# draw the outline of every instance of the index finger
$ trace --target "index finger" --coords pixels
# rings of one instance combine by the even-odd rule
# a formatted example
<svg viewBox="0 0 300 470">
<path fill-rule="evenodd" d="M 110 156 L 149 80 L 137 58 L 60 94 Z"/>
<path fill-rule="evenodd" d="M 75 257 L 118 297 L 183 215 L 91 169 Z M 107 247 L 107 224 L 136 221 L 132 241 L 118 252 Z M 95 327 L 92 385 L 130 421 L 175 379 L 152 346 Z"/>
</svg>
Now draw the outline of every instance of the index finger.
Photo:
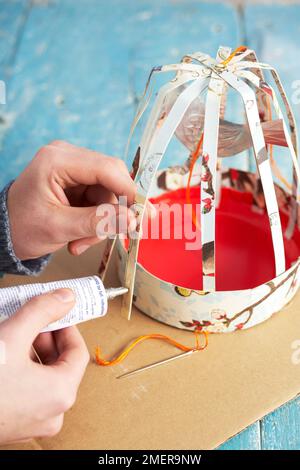
<svg viewBox="0 0 300 470">
<path fill-rule="evenodd" d="M 108 190 L 112 192 L 117 196 L 126 196 L 128 200 L 128 205 L 134 204 L 136 191 L 136 187 L 130 175 L 124 162 L 117 158 L 108 156 L 95 151 L 84 148 L 71 145 L 58 147 L 50 144 L 47 148 L 52 148 L 55 155 L 59 150 L 59 157 L 56 161 L 56 167 L 59 172 L 59 178 L 65 187 L 75 186 L 79 184 L 90 185 L 99 184 Z"/>
</svg>

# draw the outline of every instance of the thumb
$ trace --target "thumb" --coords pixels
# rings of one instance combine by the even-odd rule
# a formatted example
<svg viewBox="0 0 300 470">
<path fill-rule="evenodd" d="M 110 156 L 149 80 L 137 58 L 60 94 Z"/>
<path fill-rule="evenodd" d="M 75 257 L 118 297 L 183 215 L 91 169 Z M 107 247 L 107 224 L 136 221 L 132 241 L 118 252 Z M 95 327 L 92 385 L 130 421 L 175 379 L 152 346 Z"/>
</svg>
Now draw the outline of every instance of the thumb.
<svg viewBox="0 0 300 470">
<path fill-rule="evenodd" d="M 5 327 L 13 329 L 13 336 L 20 342 L 31 344 L 44 327 L 53 322 L 58 320 L 66 315 L 75 303 L 75 293 L 70 289 L 63 288 L 35 297 L 30 300 L 23 306 L 7 321 Z"/>
</svg>

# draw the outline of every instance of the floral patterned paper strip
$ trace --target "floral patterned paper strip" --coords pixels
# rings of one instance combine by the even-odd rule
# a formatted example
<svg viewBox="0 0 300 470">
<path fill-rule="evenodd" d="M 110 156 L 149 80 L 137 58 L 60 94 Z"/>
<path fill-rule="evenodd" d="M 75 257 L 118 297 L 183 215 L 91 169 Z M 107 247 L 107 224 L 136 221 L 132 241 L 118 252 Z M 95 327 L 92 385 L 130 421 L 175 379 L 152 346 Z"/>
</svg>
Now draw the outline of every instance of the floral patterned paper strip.
<svg viewBox="0 0 300 470">
<path fill-rule="evenodd" d="M 294 163 L 293 171 L 292 198 L 291 208 L 289 222 L 286 232 L 286 237 L 291 238 L 294 232 L 295 225 L 299 222 L 298 218 L 297 201 L 297 196 L 299 188 L 300 181 L 297 177 L 296 169 L 298 169 L 298 142 L 296 130 L 296 122 L 286 94 L 282 85 L 281 81 L 277 72 L 273 67 L 271 72 L 281 96 L 285 107 L 288 119 L 291 132 L 291 137 L 288 142 L 291 141 L 293 147 L 292 158 L 297 160 Z M 286 132 L 286 127 L 284 122 L 284 129 Z"/>
<path fill-rule="evenodd" d="M 159 120 L 163 119 L 162 112 L 165 101 L 167 100 L 169 95 L 181 86 L 194 79 L 196 77 L 192 75 L 197 72 L 192 73 L 189 71 L 178 71 L 176 76 L 174 80 L 165 84 L 160 90 L 158 94 L 154 105 L 152 109 L 142 136 L 140 145 L 141 151 L 141 161 L 143 161 L 145 155 L 153 138 L 154 134 L 157 130 L 157 125 Z M 200 69 L 199 71 L 197 73 L 200 73 Z"/>
<path fill-rule="evenodd" d="M 154 75 L 161 73 L 173 72 L 177 72 L 177 75 L 174 81 L 178 82 L 179 74 L 184 74 L 193 78 L 194 75 L 199 73 L 200 68 L 199 65 L 191 64 L 184 64 L 184 66 L 181 64 L 169 64 L 171 65 L 158 66 L 153 68 L 150 73 L 147 80 L 146 85 L 138 106 L 135 116 L 131 125 L 126 147 L 124 160 L 127 161 L 127 157 L 129 149 L 131 139 L 136 127 L 142 116 L 144 112 L 147 108 L 151 98 L 151 94 L 150 85 L 152 79 Z M 147 126 L 155 127 L 156 120 L 155 115 L 152 114 L 147 123 Z M 160 95 L 161 97 L 168 88 L 168 92 L 172 87 L 172 82 L 168 82 L 160 91 Z M 144 130 L 143 137 L 151 135 L 148 129 Z M 142 138 L 141 142 L 140 147 L 146 145 Z M 158 107 L 153 107 L 152 111 L 159 109 Z M 156 103 L 158 106 L 158 102 L 156 99 Z"/>
<path fill-rule="evenodd" d="M 203 286 L 203 290 L 214 291 L 216 287 L 215 282 L 215 218 L 216 196 L 216 182 L 217 160 L 219 129 L 219 122 L 222 96 L 224 91 L 224 86 L 225 82 L 214 72 L 212 72 L 207 94 L 205 111 L 202 165 L 201 188 L 200 193 L 201 215 L 201 234 L 202 256 Z M 217 57 L 217 63 L 222 60 L 220 57 L 225 56 L 223 60 L 228 56 L 231 51 L 220 47 Z"/>
<path fill-rule="evenodd" d="M 297 220 L 298 215 L 297 206 L 297 200 L 298 188 L 300 180 L 300 175 L 297 156 L 295 149 L 297 149 L 297 139 L 295 119 L 287 99 L 285 100 L 283 95 L 281 94 L 286 110 L 289 122 L 291 132 L 291 136 L 287 128 L 281 108 L 278 101 L 275 90 L 269 84 L 264 81 L 257 82 L 253 73 L 249 71 L 242 70 L 242 71 L 237 72 L 237 75 L 245 78 L 256 86 L 272 99 L 275 111 L 278 118 L 282 121 L 283 129 L 288 148 L 289 148 L 293 164 L 293 173 L 292 198 L 288 225 L 285 232 L 285 235 L 288 239 L 292 237 Z M 285 96 L 284 90 L 283 92 Z"/>
<path fill-rule="evenodd" d="M 230 62 L 230 67 L 232 67 L 231 71 L 235 70 L 232 66 L 234 63 L 243 61 L 247 56 L 247 60 L 256 63 L 258 63 L 257 57 L 255 51 L 247 48 L 246 51 L 234 57 Z M 256 90 L 259 113 L 263 121 L 263 117 L 266 116 L 266 104 L 263 99 L 264 97 L 262 92 L 258 89 Z M 262 70 L 258 67 L 255 71 L 255 74 L 263 81 L 264 78 Z M 250 163 L 252 158 L 251 153 L 248 148 L 247 157 L 247 168 L 250 169 L 251 165 Z M 259 180 L 259 175 L 257 171 L 257 180 Z"/>
<path fill-rule="evenodd" d="M 240 80 L 230 72 L 225 71 L 220 74 L 233 88 L 240 93 L 244 103 L 250 131 L 252 138 L 254 151 L 258 167 L 265 196 L 267 210 L 269 218 L 275 259 L 275 267 L 276 277 L 285 271 L 285 256 L 282 231 L 276 195 L 272 175 L 271 169 L 259 116 L 255 94 L 251 88 L 244 81 Z"/>
<path fill-rule="evenodd" d="M 218 153 L 217 163 L 216 184 L 215 206 L 217 210 L 221 200 L 221 189 L 222 179 L 221 175 L 222 171 L 222 157 L 221 159 Z M 225 120 L 225 114 L 227 99 L 227 94 L 229 86 L 225 81 L 223 87 L 223 92 L 221 97 L 220 116 L 220 120 Z M 231 52 L 231 48 L 221 46 L 218 51 L 217 57 L 218 63 L 227 59 Z"/>
<path fill-rule="evenodd" d="M 263 63 L 258 63 L 256 66 L 246 61 L 237 64 L 237 71 L 246 68 L 258 68 L 268 70 L 270 71 L 273 77 L 275 82 L 283 101 L 288 119 L 291 133 L 291 139 L 294 149 L 296 155 L 298 158 L 298 141 L 296 129 L 296 123 L 295 118 L 282 84 L 279 76 L 277 72 L 274 68 L 267 64 Z M 298 216 L 297 205 L 296 201 L 300 183 L 297 177 L 295 170 L 298 164 L 294 165 L 293 172 L 293 181 L 292 190 L 293 198 L 291 206 L 289 222 L 288 226 L 286 230 L 286 235 L 289 239 L 293 234 L 295 225 L 298 223 L 299 225 Z"/>
<path fill-rule="evenodd" d="M 207 84 L 207 78 L 198 78 L 180 94 L 162 125 L 157 131 L 155 138 L 150 144 L 149 148 L 136 174 L 137 190 L 136 202 L 138 207 L 137 211 L 140 224 L 141 225 L 151 185 L 155 178 L 158 167 L 169 143 L 178 125 L 192 101 L 202 92 Z M 140 230 L 138 230 L 138 236 L 130 239 L 127 262 L 125 272 L 124 287 L 128 287 L 128 293 L 123 296 L 121 313 L 129 318 L 131 314 L 136 267 L 140 237 Z"/>
</svg>

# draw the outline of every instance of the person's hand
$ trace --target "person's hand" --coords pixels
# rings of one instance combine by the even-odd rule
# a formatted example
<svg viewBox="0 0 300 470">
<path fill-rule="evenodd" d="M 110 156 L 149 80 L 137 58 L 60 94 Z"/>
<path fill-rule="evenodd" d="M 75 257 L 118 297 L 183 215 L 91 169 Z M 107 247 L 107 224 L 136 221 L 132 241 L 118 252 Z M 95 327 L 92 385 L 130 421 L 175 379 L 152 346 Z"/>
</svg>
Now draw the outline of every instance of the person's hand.
<svg viewBox="0 0 300 470">
<path fill-rule="evenodd" d="M 134 213 L 124 206 L 117 205 L 117 198 L 122 195 L 127 197 L 128 207 L 134 203 L 135 193 L 135 186 L 123 161 L 117 158 L 109 157 L 91 150 L 80 148 L 65 142 L 56 141 L 41 148 L 31 162 L 11 186 L 8 193 L 8 209 L 12 241 L 16 256 L 22 260 L 34 259 L 53 252 L 67 244 L 70 252 L 78 255 L 100 240 L 95 231 L 97 226 L 102 217 L 108 217 L 104 208 L 101 213 L 101 204 L 107 203 L 114 204 L 118 220 L 123 220 L 117 226 L 117 230 L 126 231 L 129 224 L 134 221 Z"/>
<path fill-rule="evenodd" d="M 74 403 L 79 385 L 88 362 L 89 356 L 84 342 L 76 327 L 70 327 L 51 333 L 39 333 L 46 325 L 66 315 L 73 306 L 75 300 L 73 292 L 69 289 L 60 289 L 34 298 L 24 305 L 14 316 L 0 324 L 0 339 L 1 343 L 0 370 L 0 443 L 4 443 L 36 437 L 42 437 L 51 436 L 59 432 L 63 423 L 64 414 Z M 33 344 L 43 364 L 36 361 L 31 354 Z"/>
</svg>

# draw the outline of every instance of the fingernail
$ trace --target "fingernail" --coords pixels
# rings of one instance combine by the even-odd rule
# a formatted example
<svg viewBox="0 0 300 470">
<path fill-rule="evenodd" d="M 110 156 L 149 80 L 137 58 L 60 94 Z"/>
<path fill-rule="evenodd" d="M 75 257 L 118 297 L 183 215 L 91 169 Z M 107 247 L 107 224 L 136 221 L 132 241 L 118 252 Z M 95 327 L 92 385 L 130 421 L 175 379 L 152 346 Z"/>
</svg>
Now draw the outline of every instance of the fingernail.
<svg viewBox="0 0 300 470">
<path fill-rule="evenodd" d="M 77 247 L 76 251 L 77 255 L 80 255 L 86 251 L 89 247 L 89 245 L 79 245 L 81 246 Z"/>
<path fill-rule="evenodd" d="M 60 289 L 53 291 L 53 295 L 61 302 L 68 303 L 74 302 L 75 298 L 75 296 L 74 292 L 70 289 L 66 288 L 61 288 L 63 289 Z"/>
</svg>

